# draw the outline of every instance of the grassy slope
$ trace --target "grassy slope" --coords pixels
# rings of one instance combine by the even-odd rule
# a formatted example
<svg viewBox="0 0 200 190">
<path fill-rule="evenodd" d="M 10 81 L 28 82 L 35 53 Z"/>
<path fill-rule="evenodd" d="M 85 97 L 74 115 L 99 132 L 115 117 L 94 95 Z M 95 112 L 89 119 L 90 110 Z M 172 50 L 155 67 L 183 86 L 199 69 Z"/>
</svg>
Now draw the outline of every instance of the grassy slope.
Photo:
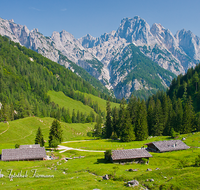
<svg viewBox="0 0 200 190">
<path fill-rule="evenodd" d="M 53 101 L 61 107 L 65 107 L 67 109 L 69 108 L 71 114 L 74 108 L 76 112 L 78 109 L 81 112 L 85 113 L 90 114 L 91 110 L 92 111 L 95 113 L 93 109 L 88 106 L 84 105 L 82 102 L 74 100 L 68 97 L 62 92 L 48 91 L 48 95 L 50 95 L 51 99 L 51 101 Z M 98 97 L 91 94 L 83 93 L 87 98 L 91 98 L 93 102 L 98 102 L 98 104 L 101 110 L 106 112 L 106 100 L 104 100 Z M 111 102 L 111 108 L 118 107 L 120 106 L 118 105 L 120 104 Z M 81 92 L 79 91 L 75 91 L 78 92 L 81 94 Z"/>
<path fill-rule="evenodd" d="M 82 102 L 78 101 L 75 100 L 65 95 L 63 92 L 59 91 L 60 92 L 52 91 L 48 91 L 48 95 L 51 97 L 51 101 L 52 101 L 59 105 L 61 108 L 64 107 L 65 107 L 67 111 L 68 107 L 71 114 L 72 114 L 73 109 L 75 110 L 75 114 L 78 110 L 81 112 L 85 113 L 89 115 L 91 111 L 95 113 L 93 109 L 92 108 L 88 106 L 83 104 Z"/>
<path fill-rule="evenodd" d="M 27 117 L 27 118 L 11 121 L 8 123 L 0 123 L 0 127 L 1 131 L 8 129 L 6 132 L 0 135 L 0 149 L 6 145 L 6 146 L 14 148 L 14 145 L 18 143 L 19 144 L 34 144 L 34 142 L 36 134 L 38 127 L 42 127 L 41 128 L 44 138 L 44 140 L 48 141 L 48 138 L 50 127 L 53 121 L 53 118 L 45 118 L 31 117 Z M 61 122 L 61 126 L 63 130 L 63 140 L 82 139 L 84 136 L 86 139 L 87 132 L 94 128 L 94 124 L 88 123 L 84 124 L 78 123 L 80 124 L 72 124 Z"/>
<path fill-rule="evenodd" d="M 85 156 L 84 158 L 78 159 L 73 159 L 66 162 L 62 160 L 38 161 L 1 162 L 0 165 L 1 173 L 5 175 L 5 177 L 1 179 L 1 186 L 5 189 L 74 189 L 95 189 L 95 188 L 103 190 L 110 189 L 131 189 L 124 185 L 124 181 L 136 179 L 150 189 L 198 189 L 200 185 L 200 167 L 193 167 L 195 159 L 200 153 L 200 148 L 192 148 L 187 150 L 164 153 L 150 153 L 154 156 L 150 160 L 149 165 L 139 164 L 124 164 L 126 165 L 107 163 L 104 159 L 104 153 L 83 152 L 71 150 L 63 153 L 55 152 L 50 152 L 47 154 L 53 154 L 59 156 L 60 158 L 64 157 Z M 14 121 L 7 123 L 0 123 L 1 132 L 0 133 L 8 129 L 6 132 L 0 135 L 0 149 L 5 148 L 13 148 L 15 143 L 26 144 L 32 144 L 34 140 L 37 128 L 40 126 L 46 140 L 48 139 L 48 135 L 49 127 L 54 119 L 50 118 L 44 118 L 31 117 Z M 139 147 L 143 146 L 144 143 L 151 141 L 170 139 L 167 137 L 154 137 L 146 141 L 142 141 L 126 143 L 105 140 L 87 141 L 79 143 L 73 142 L 66 144 L 68 146 L 83 148 L 102 150 L 109 148 L 115 149 Z M 68 140 L 83 139 L 86 134 L 86 130 L 89 130 L 94 126 L 90 124 L 71 124 L 61 123 L 64 133 L 64 141 Z M 183 135 L 179 138 L 186 137 L 186 144 L 193 147 L 200 147 L 200 133 L 196 133 L 194 134 Z M 14 178 L 12 182 L 8 177 L 8 169 L 12 169 L 17 175 L 21 170 L 23 175 L 27 170 L 28 178 Z M 37 174 L 44 175 L 54 175 L 54 178 L 34 178 L 32 169 L 37 169 Z M 188 166 L 181 169 L 177 167 L 181 160 L 185 160 Z M 102 176 L 106 174 L 110 175 L 112 180 L 102 180 Z M 131 168 L 139 170 L 136 172 L 131 172 L 125 171 Z M 146 172 L 147 168 L 151 168 L 153 171 Z M 154 179 L 154 182 L 147 181 L 147 179 Z M 159 171 L 155 169 L 159 167 Z"/>
<path fill-rule="evenodd" d="M 93 100 L 91 101 L 98 102 L 98 104 L 101 110 L 106 112 L 106 103 L 107 101 L 91 94 L 84 93 L 77 91 L 75 91 L 83 94 L 84 94 L 85 97 L 89 98 L 89 97 Z M 111 106 L 111 108 L 114 108 L 116 106 L 118 108 L 120 104 L 118 103 L 110 102 Z"/>
</svg>

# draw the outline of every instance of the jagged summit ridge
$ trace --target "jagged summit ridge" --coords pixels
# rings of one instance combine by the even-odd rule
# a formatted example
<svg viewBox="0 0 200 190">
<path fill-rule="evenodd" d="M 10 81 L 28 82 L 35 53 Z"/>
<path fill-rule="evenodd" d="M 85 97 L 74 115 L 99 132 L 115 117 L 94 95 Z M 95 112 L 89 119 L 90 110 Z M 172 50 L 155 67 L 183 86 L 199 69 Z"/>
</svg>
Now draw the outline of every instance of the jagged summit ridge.
<svg viewBox="0 0 200 190">
<path fill-rule="evenodd" d="M 154 42 L 153 36 L 150 31 L 150 27 L 146 21 L 138 16 L 133 17 L 135 18 L 125 18 L 122 20 L 120 25 L 118 29 L 117 30 L 116 35 L 127 40 L 128 43 L 134 43 L 138 45 L 148 44 Z"/>
<path fill-rule="evenodd" d="M 44 36 L 36 29 L 30 30 L 25 26 L 17 24 L 12 20 L 5 20 L 0 18 L 0 34 L 8 37 L 12 40 L 21 44 L 40 53 L 46 57 L 63 65 L 73 71 L 73 68 L 70 62 L 71 61 L 82 67 L 90 74 L 98 79 L 108 88 L 114 90 L 117 97 L 120 92 L 120 97 L 129 95 L 132 90 L 142 90 L 147 83 L 145 83 L 138 79 L 133 81 L 133 85 L 140 86 L 140 88 L 135 88 L 128 86 L 123 82 L 131 71 L 124 68 L 124 63 L 131 57 L 131 53 L 128 57 L 123 55 L 125 51 L 132 44 L 136 45 L 142 53 L 163 68 L 177 74 L 184 73 L 189 67 L 194 66 L 200 61 L 200 39 L 190 31 L 182 30 L 173 35 L 169 29 L 166 29 L 160 24 L 155 23 L 150 27 L 146 21 L 138 16 L 133 17 L 135 18 L 124 18 L 116 31 L 112 31 L 109 33 L 105 33 L 96 38 L 88 34 L 79 39 L 75 39 L 73 35 L 64 30 L 60 32 L 55 32 L 49 37 Z M 111 63 L 120 59 L 121 68 L 117 70 L 113 67 L 111 67 Z M 115 91 L 116 86 L 120 83 L 127 86 L 121 87 L 127 90 L 121 91 Z M 166 87 L 166 82 L 161 83 Z M 157 74 L 164 80 L 159 73 Z M 150 85 L 147 89 L 151 89 Z"/>
</svg>

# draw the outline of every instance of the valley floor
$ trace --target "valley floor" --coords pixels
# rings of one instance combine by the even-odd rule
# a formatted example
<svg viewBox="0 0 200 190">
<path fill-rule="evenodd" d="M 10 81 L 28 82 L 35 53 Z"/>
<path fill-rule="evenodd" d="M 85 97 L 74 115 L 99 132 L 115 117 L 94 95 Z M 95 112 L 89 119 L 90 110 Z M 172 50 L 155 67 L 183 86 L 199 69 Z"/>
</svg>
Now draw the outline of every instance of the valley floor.
<svg viewBox="0 0 200 190">
<path fill-rule="evenodd" d="M 152 137 L 145 141 L 137 141 L 126 143 L 104 139 L 102 140 L 96 140 L 88 139 L 85 132 L 83 132 L 83 128 L 88 129 L 94 125 L 88 124 L 84 124 L 83 126 L 63 124 L 64 135 L 66 134 L 65 142 L 60 145 L 60 149 L 64 148 L 64 150 L 47 150 L 47 155 L 54 157 L 58 157 L 59 159 L 40 161 L 20 161 L 6 162 L 0 161 L 0 173 L 4 175 L 0 180 L 1 189 L 18 189 L 22 190 L 57 189 L 99 189 L 103 190 L 112 189 L 130 189 L 125 182 L 135 179 L 139 182 L 139 185 L 133 189 L 181 189 L 199 189 L 200 185 L 200 167 L 194 167 L 195 160 L 200 154 L 200 133 L 180 135 L 179 139 L 186 138 L 185 143 L 192 148 L 187 150 L 161 153 L 151 153 L 153 157 L 149 161 L 149 165 L 132 163 L 120 164 L 115 164 L 107 162 L 104 158 L 104 151 L 110 149 L 118 149 L 141 148 L 144 144 L 153 141 L 164 140 L 171 139 L 168 137 Z M 44 132 L 44 138 L 48 138 L 48 131 L 52 118 L 42 118 L 40 119 L 35 117 L 22 119 L 19 125 L 19 121 L 9 122 L 9 129 L 7 124 L 0 123 L 0 150 L 8 148 L 14 148 L 16 143 L 25 144 L 33 144 L 38 125 Z M 103 180 L 102 177 L 108 173 L 109 180 Z M 129 172 L 128 169 L 138 169 L 134 172 Z M 66 157 L 72 159 L 65 160 Z M 25 136 L 24 140 L 21 136 Z M 81 150 L 88 150 L 86 151 L 79 151 Z M 33 125 L 37 127 L 31 127 Z"/>
</svg>

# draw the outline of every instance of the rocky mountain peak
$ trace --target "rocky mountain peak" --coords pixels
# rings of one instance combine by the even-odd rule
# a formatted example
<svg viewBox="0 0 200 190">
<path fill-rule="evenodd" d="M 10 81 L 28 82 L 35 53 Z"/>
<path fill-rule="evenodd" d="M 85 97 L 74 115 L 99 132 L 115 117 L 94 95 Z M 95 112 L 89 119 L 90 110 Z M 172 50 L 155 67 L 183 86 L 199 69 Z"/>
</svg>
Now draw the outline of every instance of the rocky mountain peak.
<svg viewBox="0 0 200 190">
<path fill-rule="evenodd" d="M 125 18 L 122 20 L 120 25 L 116 33 L 119 37 L 124 38 L 130 43 L 134 43 L 138 45 L 147 44 L 151 43 L 153 35 L 152 35 L 150 31 L 150 27 L 146 21 L 138 16 L 133 17 L 135 18 Z"/>
<path fill-rule="evenodd" d="M 94 45 L 96 41 L 96 38 L 92 36 L 89 34 L 87 34 L 87 35 L 79 39 L 79 40 L 83 47 L 88 48 L 92 48 Z"/>
<path fill-rule="evenodd" d="M 178 47 L 178 45 L 177 41 L 172 33 L 169 29 L 165 29 L 161 24 L 154 23 L 151 28 L 150 30 L 152 34 L 153 34 L 156 39 L 158 44 L 164 46 L 169 50 L 174 50 L 174 48 Z"/>
<path fill-rule="evenodd" d="M 185 29 L 181 29 L 183 30 L 177 32 L 175 36 L 179 43 L 180 48 L 188 55 L 194 59 L 198 60 L 199 62 L 200 58 L 200 38 L 194 34 L 189 30 L 187 32 Z"/>
<path fill-rule="evenodd" d="M 165 29 L 161 24 L 154 23 L 151 28 L 150 30 L 153 35 L 155 35 L 159 33 L 162 34 L 160 33 L 164 33 Z"/>
<path fill-rule="evenodd" d="M 72 69 L 73 67 L 71 61 L 82 67 L 84 69 L 90 74 L 98 79 L 109 89 L 113 89 L 116 96 L 121 95 L 121 97 L 130 95 L 131 89 L 138 91 L 139 89 L 135 84 L 141 83 L 141 89 L 151 90 L 151 87 L 143 80 L 144 76 L 132 83 L 126 84 L 124 81 L 132 80 L 133 75 L 128 75 L 135 69 L 140 69 L 137 64 L 131 67 L 133 59 L 138 56 L 140 50 L 140 57 L 146 56 L 159 65 L 159 66 L 176 74 L 184 73 L 189 67 L 194 66 L 200 61 L 200 39 L 190 31 L 182 30 L 177 32 L 177 33 L 174 37 L 170 30 L 166 29 L 160 24 L 154 23 L 151 28 L 147 22 L 138 16 L 135 17 L 122 19 L 121 23 L 118 29 L 109 33 L 105 33 L 98 37 L 94 37 L 89 34 L 79 39 L 75 39 L 73 35 L 64 30 L 60 32 L 53 32 L 52 37 L 45 37 L 36 29 L 29 31 L 27 27 L 15 23 L 11 20 L 9 21 L 0 18 L 0 34 L 8 37 L 12 40 L 21 44 L 31 49 L 36 51 L 46 57 L 63 65 L 68 68 Z M 130 52 L 125 52 L 128 48 L 133 48 L 133 44 L 139 48 L 138 52 L 132 56 L 135 50 Z M 158 76 L 164 80 L 162 74 L 157 73 Z M 117 70 L 117 66 L 121 65 Z M 167 75 L 171 76 L 169 72 Z M 127 90 L 121 90 L 122 88 Z"/>
</svg>

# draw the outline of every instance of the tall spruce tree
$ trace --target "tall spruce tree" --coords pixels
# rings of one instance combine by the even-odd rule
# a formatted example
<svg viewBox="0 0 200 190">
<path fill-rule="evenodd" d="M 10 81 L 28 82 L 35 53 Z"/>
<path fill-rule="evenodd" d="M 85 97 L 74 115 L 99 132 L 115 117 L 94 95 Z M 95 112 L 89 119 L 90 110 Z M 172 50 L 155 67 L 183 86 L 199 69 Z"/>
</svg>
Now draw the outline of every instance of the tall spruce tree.
<svg viewBox="0 0 200 190">
<path fill-rule="evenodd" d="M 155 102 L 153 98 L 154 97 L 151 97 L 149 102 L 148 105 L 147 117 L 148 125 L 148 129 L 149 135 L 153 135 L 153 131 L 152 131 L 154 124 L 154 116 Z"/>
<path fill-rule="evenodd" d="M 196 130 L 192 127 L 194 127 L 195 115 L 193 109 L 191 97 L 189 96 L 188 100 L 184 107 L 183 120 L 183 129 L 182 133 L 189 133 L 193 131 L 194 130 Z"/>
<path fill-rule="evenodd" d="M 40 144 L 41 147 L 43 147 L 45 143 L 43 137 L 42 132 L 40 127 L 39 127 L 37 132 L 35 140 L 35 144 Z"/>
<path fill-rule="evenodd" d="M 102 134 L 102 120 L 101 115 L 98 115 L 96 121 L 97 119 L 97 122 L 95 126 L 94 127 L 95 131 L 94 129 L 94 136 L 96 137 L 100 137 Z"/>
<path fill-rule="evenodd" d="M 160 100 L 158 99 L 157 99 L 154 111 L 154 118 L 152 132 L 154 136 L 161 136 L 163 133 L 163 114 Z"/>
<path fill-rule="evenodd" d="M 125 112 L 125 117 L 124 122 L 125 120 L 121 134 L 121 141 L 123 142 L 127 142 L 134 141 L 135 139 L 135 135 L 133 125 L 132 125 L 130 117 L 129 112 L 127 109 Z"/>
<path fill-rule="evenodd" d="M 107 113 L 106 117 L 105 130 L 105 136 L 106 138 L 110 138 L 113 130 L 112 129 L 111 111 L 110 102 L 108 99 L 106 109 Z"/>
<path fill-rule="evenodd" d="M 139 103 L 137 111 L 137 115 L 135 123 L 135 130 L 136 140 L 141 141 L 147 139 L 148 135 L 148 128 L 147 119 L 146 106 L 144 101 L 143 99 L 141 103 Z"/>
<path fill-rule="evenodd" d="M 114 133 L 117 134 L 117 129 L 119 116 L 118 115 L 118 111 L 116 107 L 114 107 L 112 111 L 112 128 Z"/>
<path fill-rule="evenodd" d="M 171 100 L 168 96 L 167 98 L 168 108 L 168 119 L 165 125 L 165 126 L 164 130 L 163 135 L 167 135 L 167 136 L 171 134 L 171 129 L 173 128 L 173 124 L 175 115 L 175 112 L 174 112 Z M 165 114 L 164 111 L 163 114 Z"/>
<path fill-rule="evenodd" d="M 123 98 L 120 103 L 119 116 L 117 128 L 116 133 L 117 131 L 117 136 L 120 137 L 121 137 L 121 134 L 123 130 L 126 120 L 126 100 Z"/>
<path fill-rule="evenodd" d="M 134 124 L 136 120 L 137 114 L 138 99 L 132 95 L 131 94 L 131 98 L 129 100 L 129 104 L 128 102 L 127 108 L 129 112 L 132 124 Z"/>
<path fill-rule="evenodd" d="M 166 94 L 165 93 L 162 99 L 162 104 L 163 118 L 163 125 L 164 133 L 168 123 L 168 119 L 169 115 L 168 117 L 169 111 L 169 102 L 168 98 Z"/>
<path fill-rule="evenodd" d="M 183 122 L 183 108 L 182 103 L 180 98 L 178 98 L 177 102 L 174 104 L 176 105 L 175 109 L 175 113 L 176 117 L 174 121 L 174 125 L 173 127 L 176 132 L 184 133 L 183 132 L 183 126 L 182 128 Z"/>
<path fill-rule="evenodd" d="M 50 129 L 49 136 L 49 145 L 50 147 L 54 147 L 54 144 L 58 143 L 61 143 L 62 142 L 62 138 L 63 130 L 61 129 L 61 125 L 59 121 L 55 119 L 52 123 L 52 125 Z M 56 143 L 55 142 L 56 140 Z"/>
<path fill-rule="evenodd" d="M 195 87 L 197 93 L 198 90 L 198 86 L 199 78 L 197 71 L 196 70 L 194 75 L 195 76 L 193 76 L 196 88 Z"/>
</svg>

